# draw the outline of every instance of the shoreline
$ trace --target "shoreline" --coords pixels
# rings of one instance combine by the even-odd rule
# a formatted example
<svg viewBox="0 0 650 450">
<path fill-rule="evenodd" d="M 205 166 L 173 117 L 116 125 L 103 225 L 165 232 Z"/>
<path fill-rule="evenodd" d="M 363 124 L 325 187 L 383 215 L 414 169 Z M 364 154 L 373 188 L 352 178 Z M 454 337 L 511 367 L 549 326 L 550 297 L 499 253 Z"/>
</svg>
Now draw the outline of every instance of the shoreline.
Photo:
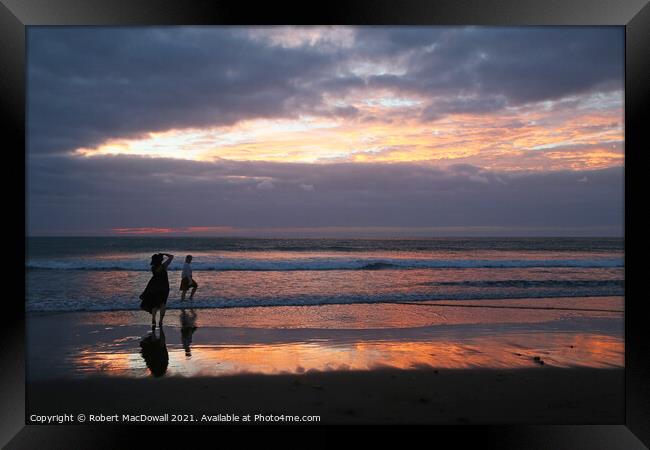
<svg viewBox="0 0 650 450">
<path fill-rule="evenodd" d="M 191 308 L 205 310 L 223 310 L 256 308 L 311 307 L 352 306 L 357 305 L 364 306 L 379 305 L 425 305 L 445 307 L 496 307 L 486 302 L 495 302 L 504 303 L 510 301 L 519 301 L 524 300 L 541 302 L 546 300 L 553 301 L 565 301 L 592 299 L 624 299 L 624 295 L 597 294 L 593 295 L 563 296 L 546 296 L 496 297 L 492 298 L 434 299 L 394 301 L 368 301 L 331 303 L 297 304 L 224 305 L 212 306 L 204 306 L 200 304 L 194 304 L 187 299 L 184 303 L 175 298 L 167 303 L 167 310 L 187 309 Z M 76 310 L 25 310 L 27 315 L 40 316 L 80 313 L 122 313 L 144 312 L 138 308 L 136 309 L 98 309 Z M 607 312 L 624 313 L 623 309 L 603 310 L 600 312 Z M 540 308 L 532 305 L 524 309 L 562 309 L 560 308 Z M 589 308 L 582 308 L 570 309 L 564 308 L 566 310 L 593 311 Z M 468 304 L 468 302 L 481 302 L 476 304 Z M 443 302 L 454 302 L 447 304 Z M 514 306 L 511 308 L 519 308 Z"/>
</svg>

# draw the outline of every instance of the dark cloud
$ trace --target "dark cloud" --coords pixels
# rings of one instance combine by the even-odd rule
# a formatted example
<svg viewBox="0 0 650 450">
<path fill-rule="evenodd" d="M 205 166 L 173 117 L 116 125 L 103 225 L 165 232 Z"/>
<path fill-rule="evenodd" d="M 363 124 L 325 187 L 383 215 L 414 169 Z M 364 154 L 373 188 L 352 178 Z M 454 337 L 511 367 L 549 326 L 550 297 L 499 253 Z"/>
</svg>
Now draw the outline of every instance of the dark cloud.
<svg viewBox="0 0 650 450">
<path fill-rule="evenodd" d="M 595 88 L 623 89 L 624 51 L 623 29 L 619 27 L 558 27 L 496 28 L 472 27 L 448 30 L 440 36 L 434 47 L 419 54 L 414 60 L 407 77 L 392 79 L 394 85 L 402 84 L 418 91 L 427 90 L 432 93 L 442 92 L 446 94 L 504 96 L 512 104 L 558 99 L 565 96 L 583 93 Z M 375 81 L 381 84 L 389 80 L 380 78 Z"/>
<path fill-rule="evenodd" d="M 332 57 L 307 50 L 270 47 L 243 38 L 229 28 L 213 29 L 155 29 L 141 28 L 125 29 L 69 28 L 63 29 L 37 28 L 29 32 L 29 63 L 28 71 L 30 152 L 62 152 L 85 146 L 95 146 L 110 137 L 136 136 L 145 132 L 177 128 L 232 124 L 246 118 L 297 115 L 305 105 L 319 105 L 320 93 L 302 86 L 298 79 L 318 78 L 319 74 L 332 65 Z"/>
<path fill-rule="evenodd" d="M 475 96 L 471 97 L 466 97 L 444 98 L 439 100 L 435 100 L 422 111 L 422 118 L 425 120 L 437 120 L 445 117 L 451 114 L 484 114 L 500 110 L 507 105 L 507 100 L 504 96 L 499 97 L 495 96 Z"/>
<path fill-rule="evenodd" d="M 521 28 L 363 27 L 355 29 L 355 39 L 350 47 L 327 47 L 325 52 L 317 44 L 287 48 L 247 36 L 246 29 L 234 27 L 100 28 L 31 27 L 28 32 L 28 148 L 31 154 L 61 152 L 98 145 L 108 138 L 138 136 L 147 132 L 178 128 L 233 124 L 242 119 L 265 117 L 295 117 L 302 113 L 356 117 L 358 112 L 352 108 L 334 108 L 324 102 L 325 96 L 339 96 L 364 87 L 389 88 L 430 98 L 423 117 L 433 119 L 455 113 L 484 113 L 504 106 L 559 98 L 596 89 L 623 89 L 623 32 L 621 28 Z M 406 73 L 365 74 L 353 71 L 356 64 L 395 66 Z"/>
<path fill-rule="evenodd" d="M 268 227 L 380 226 L 411 227 L 495 226 L 516 227 L 558 227 L 573 228 L 601 226 L 622 230 L 623 210 L 623 168 L 593 171 L 540 173 L 500 173 L 465 164 L 446 168 L 414 164 L 371 164 L 349 163 L 315 165 L 282 163 L 221 161 L 212 163 L 131 157 L 100 157 L 74 160 L 62 157 L 49 157 L 60 159 L 56 164 L 44 157 L 33 163 L 28 181 L 28 222 L 30 233 L 101 231 L 121 227 L 176 227 L 199 226 Z"/>
</svg>

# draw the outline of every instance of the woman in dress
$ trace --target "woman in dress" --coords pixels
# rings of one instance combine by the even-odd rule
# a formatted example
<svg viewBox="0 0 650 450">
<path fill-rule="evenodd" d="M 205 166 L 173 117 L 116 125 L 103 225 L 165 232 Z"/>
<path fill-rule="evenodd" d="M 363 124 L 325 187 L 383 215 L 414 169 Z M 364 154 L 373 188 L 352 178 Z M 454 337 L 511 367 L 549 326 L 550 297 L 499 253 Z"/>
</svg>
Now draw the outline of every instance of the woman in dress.
<svg viewBox="0 0 650 450">
<path fill-rule="evenodd" d="M 152 329 L 155 330 L 156 322 L 156 313 L 160 310 L 159 322 L 158 324 L 161 328 L 165 312 L 166 304 L 170 290 L 167 272 L 167 268 L 174 257 L 172 254 L 159 253 L 153 255 L 150 263 L 152 272 L 152 276 L 147 285 L 144 291 L 140 296 L 141 301 L 140 308 L 152 314 Z M 163 257 L 168 257 L 164 262 Z"/>
</svg>

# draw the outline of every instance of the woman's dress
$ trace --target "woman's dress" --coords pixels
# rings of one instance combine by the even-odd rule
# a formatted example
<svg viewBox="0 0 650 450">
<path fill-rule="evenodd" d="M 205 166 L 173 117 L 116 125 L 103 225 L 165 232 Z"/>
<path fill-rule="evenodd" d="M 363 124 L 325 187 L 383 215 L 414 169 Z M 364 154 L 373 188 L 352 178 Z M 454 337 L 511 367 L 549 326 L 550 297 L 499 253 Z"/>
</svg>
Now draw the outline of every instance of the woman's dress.
<svg viewBox="0 0 650 450">
<path fill-rule="evenodd" d="M 143 292 L 140 296 L 141 301 L 140 308 L 150 313 L 152 312 L 153 308 L 159 308 L 167 302 L 170 289 L 166 268 L 161 266 L 152 269 L 153 276 L 152 276 Z"/>
</svg>

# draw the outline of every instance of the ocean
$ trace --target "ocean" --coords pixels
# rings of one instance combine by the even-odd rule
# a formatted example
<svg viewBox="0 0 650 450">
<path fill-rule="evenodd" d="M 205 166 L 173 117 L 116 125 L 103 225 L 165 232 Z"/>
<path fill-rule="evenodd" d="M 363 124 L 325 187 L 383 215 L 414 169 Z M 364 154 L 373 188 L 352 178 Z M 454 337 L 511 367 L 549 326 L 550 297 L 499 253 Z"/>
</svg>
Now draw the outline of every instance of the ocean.
<svg viewBox="0 0 650 450">
<path fill-rule="evenodd" d="M 624 295 L 624 242 L 622 238 L 451 238 L 413 239 L 274 239 L 175 237 L 32 237 L 27 240 L 26 275 L 26 311 L 106 311 L 139 309 L 139 296 L 150 278 L 149 263 L 152 253 L 162 252 L 174 254 L 175 258 L 169 269 L 170 293 L 168 308 L 180 308 L 180 272 L 186 254 L 193 254 L 194 277 L 200 286 L 191 305 L 196 308 L 212 308 L 363 303 L 387 303 L 444 300 L 608 296 Z"/>
</svg>

